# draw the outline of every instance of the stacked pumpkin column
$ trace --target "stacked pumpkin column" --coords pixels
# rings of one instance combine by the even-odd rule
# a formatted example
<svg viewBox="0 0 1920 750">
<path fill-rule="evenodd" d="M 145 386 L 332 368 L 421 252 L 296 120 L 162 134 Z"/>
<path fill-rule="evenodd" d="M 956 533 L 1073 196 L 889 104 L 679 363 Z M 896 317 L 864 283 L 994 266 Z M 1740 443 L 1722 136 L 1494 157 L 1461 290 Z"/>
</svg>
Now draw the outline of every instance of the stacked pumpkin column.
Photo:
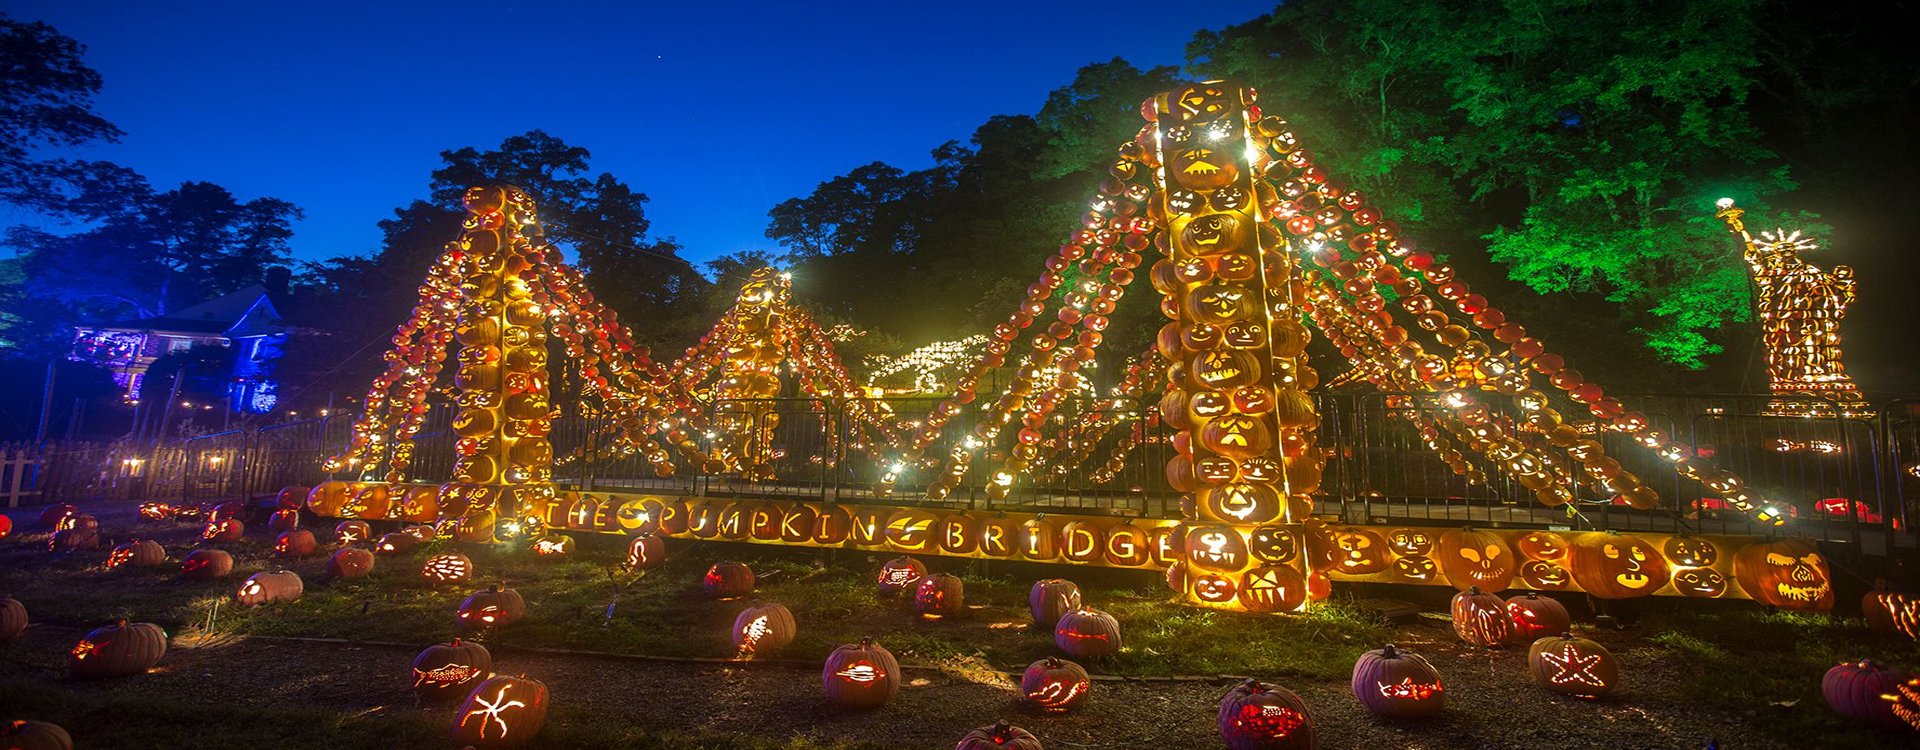
<svg viewBox="0 0 1920 750">
<path fill-rule="evenodd" d="M 777 369 L 784 359 L 788 335 L 780 314 L 790 293 L 788 281 L 771 267 L 762 267 L 753 272 L 737 297 L 732 327 L 722 345 L 721 376 L 714 385 L 713 398 L 719 406 L 715 421 L 719 432 L 710 453 L 723 464 L 724 471 L 741 473 L 748 479 L 772 479 L 771 444 L 779 418 L 769 403 L 754 400 L 778 397 L 780 385 Z"/>
<path fill-rule="evenodd" d="M 547 253 L 534 242 L 541 232 L 532 200 L 521 190 L 507 185 L 470 188 L 463 199 L 469 215 L 459 242 L 463 249 L 456 339 L 460 345 L 456 383 L 459 389 L 453 429 L 459 437 L 452 481 L 440 487 L 439 503 L 442 522 L 454 522 L 457 537 L 470 541 L 492 541 L 497 520 L 541 517 L 553 499 L 547 359 L 548 311 L 533 299 Z"/>
<path fill-rule="evenodd" d="M 1300 322 L 1293 264 L 1283 237 L 1264 221 L 1274 190 L 1259 178 L 1269 159 L 1252 90 L 1218 81 L 1179 88 L 1151 99 L 1141 112 L 1156 125 L 1141 131 L 1158 166 L 1159 196 L 1152 209 L 1164 231 L 1157 238 L 1166 258 L 1156 263 L 1150 276 L 1163 297 L 1162 312 L 1173 321 L 1161 329 L 1156 344 L 1169 362 L 1162 418 L 1177 431 L 1167 473 L 1173 488 L 1190 494 L 1183 561 L 1169 573 L 1169 581 L 1201 605 L 1265 612 L 1300 610 L 1307 602 L 1309 585 L 1301 532 L 1320 473 L 1320 458 L 1311 448 L 1317 418 L 1307 391 L 1318 379 L 1302 357 L 1310 333 Z"/>
</svg>

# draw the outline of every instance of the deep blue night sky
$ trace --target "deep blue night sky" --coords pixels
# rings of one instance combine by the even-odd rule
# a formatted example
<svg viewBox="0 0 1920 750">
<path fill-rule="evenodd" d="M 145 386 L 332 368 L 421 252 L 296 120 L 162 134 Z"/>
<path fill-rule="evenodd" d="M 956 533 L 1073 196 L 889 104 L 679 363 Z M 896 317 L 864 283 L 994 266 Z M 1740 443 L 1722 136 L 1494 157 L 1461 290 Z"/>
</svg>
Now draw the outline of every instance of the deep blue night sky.
<svg viewBox="0 0 1920 750">
<path fill-rule="evenodd" d="M 990 115 L 1036 112 L 1048 91 L 1070 83 L 1078 67 L 1121 55 L 1139 66 L 1178 64 L 1194 31 L 1244 22 L 1273 8 L 1272 0 L 1179 5 L 1134 2 L 804 3 L 305 3 L 9 0 L 5 9 L 17 19 L 46 21 L 88 46 L 86 59 L 106 80 L 96 109 L 128 133 L 121 143 L 74 153 L 130 165 L 164 188 L 186 180 L 216 181 L 245 198 L 269 195 L 291 200 L 307 212 L 292 245 L 304 260 L 367 253 L 378 247 L 377 221 L 424 191 L 441 150 L 463 146 L 493 147 L 504 137 L 538 127 L 592 151 L 595 171 L 610 171 L 651 196 L 652 233 L 677 237 L 695 262 L 738 250 L 773 247 L 763 236 L 768 208 L 860 164 L 878 160 L 908 168 L 925 166 L 931 149 L 948 139 L 964 139 Z M 0 224 L 31 218 L 0 209 Z"/>
</svg>

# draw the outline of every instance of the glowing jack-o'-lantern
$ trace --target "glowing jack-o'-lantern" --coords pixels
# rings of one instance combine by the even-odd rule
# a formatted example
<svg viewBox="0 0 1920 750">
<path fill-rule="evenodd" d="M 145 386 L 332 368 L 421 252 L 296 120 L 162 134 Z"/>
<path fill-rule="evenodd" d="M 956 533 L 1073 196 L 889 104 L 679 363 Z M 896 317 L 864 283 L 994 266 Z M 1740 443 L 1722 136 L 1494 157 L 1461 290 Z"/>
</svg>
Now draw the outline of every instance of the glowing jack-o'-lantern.
<svg viewBox="0 0 1920 750">
<path fill-rule="evenodd" d="M 234 518 L 226 518 L 208 523 L 201 535 L 203 540 L 213 542 L 228 542 L 237 541 L 244 536 L 245 526 L 243 522 Z"/>
<path fill-rule="evenodd" d="M 167 557 L 165 550 L 159 544 L 149 540 L 134 540 L 118 546 L 111 552 L 106 563 L 108 569 L 151 567 L 165 564 Z"/>
<path fill-rule="evenodd" d="M 275 602 L 298 600 L 302 596 L 304 585 L 299 575 L 290 571 L 281 570 L 254 574 L 245 581 L 235 594 L 235 602 L 243 606 L 252 607 Z"/>
<path fill-rule="evenodd" d="M 1188 377 L 1194 385 L 1202 388 L 1221 390 L 1234 388 L 1255 381 L 1261 374 L 1259 361 L 1247 352 L 1236 350 L 1213 350 L 1195 357 Z"/>
<path fill-rule="evenodd" d="M 1381 572 L 1390 565 L 1386 542 L 1378 532 L 1360 527 L 1343 527 L 1333 532 L 1335 555 L 1334 571 L 1352 575 L 1365 575 Z"/>
<path fill-rule="evenodd" d="M 1252 231 L 1248 225 L 1232 214 L 1208 214 L 1194 217 L 1177 236 L 1186 251 L 1196 255 L 1210 256 L 1241 251 L 1246 248 L 1248 238 Z M 1209 319 L 1202 315 L 1201 320 Z"/>
<path fill-rule="evenodd" d="M 369 542 L 371 538 L 371 527 L 365 520 L 351 519 L 340 522 L 335 529 L 335 541 L 342 546 Z"/>
<path fill-rule="evenodd" d="M 1744 547 L 1735 557 L 1735 577 L 1748 595 L 1762 604 L 1788 610 L 1831 612 L 1834 602 L 1830 569 L 1811 541 L 1783 538 L 1782 540 L 1757 542 Z"/>
<path fill-rule="evenodd" d="M 523 619 L 526 614 L 526 605 L 523 597 L 515 590 L 493 585 L 488 588 L 472 593 L 457 607 L 456 618 L 460 626 L 472 630 L 493 627 L 503 627 Z"/>
<path fill-rule="evenodd" d="M 459 746 L 469 746 L 482 750 L 525 746 L 543 727 L 548 711 L 548 692 L 544 683 L 523 677 L 495 676 L 484 681 L 474 688 L 456 712 L 456 722 L 453 729 L 453 743 Z"/>
<path fill-rule="evenodd" d="M 1434 536 L 1424 530 L 1407 528 L 1396 529 L 1388 533 L 1387 538 L 1388 545 L 1397 555 L 1427 555 L 1431 553 L 1434 546 Z"/>
<path fill-rule="evenodd" d="M 877 579 L 878 590 L 884 595 L 897 595 L 914 589 L 922 578 L 926 576 L 927 568 L 917 560 L 909 557 L 899 557 L 885 563 L 881 566 Z"/>
<path fill-rule="evenodd" d="M 1238 178 L 1238 167 L 1235 155 L 1228 150 L 1215 148 L 1205 145 L 1194 145 L 1173 152 L 1169 164 L 1169 174 L 1179 185 L 1193 189 L 1212 189 L 1232 185 Z"/>
<path fill-rule="evenodd" d="M 1523 557 L 1532 560 L 1562 561 L 1566 556 L 1569 548 L 1564 537 L 1553 531 L 1531 531 L 1520 537 L 1517 544 L 1518 550 Z"/>
<path fill-rule="evenodd" d="M 1282 500 L 1277 490 L 1269 484 L 1235 483 L 1203 489 L 1199 493 L 1202 504 L 1213 518 L 1240 523 L 1264 523 L 1279 519 L 1284 509 Z M 1210 430 L 1221 422 L 1241 418 L 1229 417 L 1218 420 L 1206 429 Z"/>
<path fill-rule="evenodd" d="M 487 649 L 480 644 L 455 638 L 451 642 L 432 645 L 421 651 L 412 663 L 413 688 L 420 696 L 429 700 L 453 699 L 467 695 L 482 681 L 491 676 L 492 659 Z"/>
<path fill-rule="evenodd" d="M 1711 541 L 1702 538 L 1684 535 L 1675 535 L 1667 539 L 1662 546 L 1662 553 L 1670 564 L 1680 567 L 1705 567 L 1714 565 L 1719 560 L 1719 550 Z"/>
<path fill-rule="evenodd" d="M 1256 527 L 1249 535 L 1248 549 L 1254 558 L 1263 562 L 1276 563 L 1289 562 L 1299 554 L 1299 543 L 1297 534 L 1292 530 L 1282 526 L 1269 525 Z"/>
<path fill-rule="evenodd" d="M 165 655 L 167 648 L 167 636 L 159 626 L 151 623 L 130 623 L 122 619 L 115 624 L 92 630 L 69 651 L 67 661 L 70 675 L 79 678 L 99 678 L 129 676 L 143 673 L 154 667 Z"/>
<path fill-rule="evenodd" d="M 822 673 L 825 692 L 829 701 L 839 705 L 858 708 L 871 708 L 883 704 L 898 692 L 900 685 L 899 664 L 889 651 L 868 639 L 862 639 L 859 643 L 840 646 L 827 657 Z"/>
<path fill-rule="evenodd" d="M 1472 587 L 1454 596 L 1451 608 L 1451 617 L 1454 630 L 1463 641 L 1485 647 L 1499 647 L 1511 641 L 1514 635 L 1514 625 L 1503 601 L 1495 595 L 1481 592 L 1477 587 Z"/>
<path fill-rule="evenodd" d="M 1389 644 L 1382 648 L 1366 652 L 1356 661 L 1351 680 L 1351 689 L 1356 699 L 1371 712 L 1381 716 L 1404 717 L 1428 716 L 1444 710 L 1446 692 L 1440 676 L 1435 668 L 1422 657 Z"/>
<path fill-rule="evenodd" d="M 1110 614 L 1091 608 L 1081 608 L 1064 614 L 1056 624 L 1054 630 L 1056 646 L 1068 655 L 1078 659 L 1102 659 L 1120 652 L 1122 645 L 1121 628 L 1116 619 Z"/>
<path fill-rule="evenodd" d="M 1506 600 L 1505 606 L 1513 622 L 1515 639 L 1529 641 L 1541 636 L 1564 632 L 1571 626 L 1571 617 L 1565 606 L 1555 599 L 1529 592 Z"/>
<path fill-rule="evenodd" d="M 1231 750 L 1290 750 L 1294 748 L 1309 749 L 1315 747 L 1316 729 L 1304 703 L 1299 696 L 1283 688 L 1262 684 L 1252 679 L 1228 691 L 1219 704 L 1218 725 L 1221 736 Z"/>
<path fill-rule="evenodd" d="M 1651 543 L 1637 536 L 1604 532 L 1590 532 L 1574 538 L 1572 547 L 1571 572 L 1575 582 L 1588 593 L 1603 599 L 1648 597 L 1668 583 L 1670 576 L 1665 558 Z"/>
<path fill-rule="evenodd" d="M 1051 630 L 1065 613 L 1081 608 L 1083 596 L 1075 583 L 1062 579 L 1044 579 L 1034 583 L 1030 590 L 1029 598 L 1030 612 L 1035 625 Z"/>
<path fill-rule="evenodd" d="M 938 573 L 923 577 L 916 586 L 913 603 L 915 610 L 923 619 L 939 619 L 956 615 L 964 612 L 964 582 L 956 576 L 944 573 Z"/>
<path fill-rule="evenodd" d="M 231 573 L 234 561 L 230 553 L 221 550 L 199 549 L 188 553 L 181 561 L 181 574 L 183 578 L 198 580 L 221 578 Z"/>
<path fill-rule="evenodd" d="M 1193 597 L 1200 602 L 1218 604 L 1230 602 L 1235 599 L 1239 587 L 1234 580 L 1224 575 L 1213 573 L 1200 573 L 1192 576 L 1190 584 Z"/>
<path fill-rule="evenodd" d="M 1271 450 L 1273 443 L 1272 431 L 1265 420 L 1245 415 L 1231 414 L 1212 419 L 1201 429 L 1200 443 L 1214 453 L 1232 458 L 1244 458 L 1263 454 Z"/>
<path fill-rule="evenodd" d="M 1393 565 L 1394 575 L 1401 580 L 1412 583 L 1424 583 L 1432 581 L 1439 575 L 1438 567 L 1431 558 L 1423 555 L 1402 555 L 1394 560 Z"/>
<path fill-rule="evenodd" d="M 1244 566 L 1248 555 L 1246 544 L 1236 529 L 1225 526 L 1195 526 L 1186 533 L 1187 550 L 1186 559 L 1191 566 L 1200 570 L 1224 572 L 1238 571 Z"/>
<path fill-rule="evenodd" d="M 561 560 L 571 556 L 574 550 L 575 544 L 573 537 L 562 534 L 547 534 L 537 539 L 532 543 L 531 548 L 536 558 L 550 560 Z"/>
<path fill-rule="evenodd" d="M 1572 577 L 1565 567 L 1555 562 L 1543 560 L 1530 560 L 1522 564 L 1519 574 L 1522 581 L 1530 587 L 1541 590 L 1566 590 L 1572 582 Z"/>
<path fill-rule="evenodd" d="M 474 567 L 470 558 L 460 553 L 449 553 L 432 556 L 423 564 L 421 576 L 424 580 L 433 585 L 461 583 L 471 579 Z"/>
<path fill-rule="evenodd" d="M 731 631 L 734 645 L 741 656 L 747 657 L 774 652 L 791 643 L 796 635 L 796 625 L 792 613 L 779 603 L 769 603 L 759 606 L 748 607 L 736 617 Z"/>
<path fill-rule="evenodd" d="M 1491 592 L 1496 592 L 1506 589 L 1512 580 L 1516 565 L 1512 551 L 1504 538 L 1495 533 L 1466 528 L 1445 532 L 1440 538 L 1438 548 L 1439 566 L 1453 586 L 1462 591 L 1477 587 Z"/>
<path fill-rule="evenodd" d="M 1671 582 L 1674 589 L 1685 596 L 1695 598 L 1719 598 L 1728 592 L 1728 581 L 1723 574 L 1713 568 L 1682 568 L 1674 571 Z"/>
<path fill-rule="evenodd" d="M 171 519 L 174 513 L 173 507 L 167 503 L 155 501 L 143 503 L 139 506 L 138 513 L 142 519 L 156 521 Z M 7 521 L 0 522 L 11 526 L 11 519 Z M 0 532 L 0 538 L 4 538 L 4 534 Z"/>
<path fill-rule="evenodd" d="M 1595 641 L 1562 634 L 1542 638 L 1534 642 L 1529 650 L 1528 665 L 1536 683 L 1552 692 L 1589 698 L 1602 696 L 1612 691 L 1618 681 L 1618 665 L 1611 653 Z"/>
<path fill-rule="evenodd" d="M 650 570 L 665 564 L 667 560 L 667 553 L 664 538 L 657 534 L 642 532 L 630 538 L 624 563 L 627 570 Z"/>
<path fill-rule="evenodd" d="M 1305 579 L 1299 571 L 1283 565 L 1267 565 L 1252 568 L 1243 575 L 1239 585 L 1238 598 L 1242 606 L 1254 613 L 1297 611 L 1306 601 L 1309 595 L 1309 588 Z"/>
<path fill-rule="evenodd" d="M 737 562 L 725 561 L 710 566 L 702 581 L 702 586 L 707 595 L 713 598 L 723 600 L 735 599 L 751 593 L 756 585 L 755 575 L 748 566 Z"/>
<path fill-rule="evenodd" d="M 1048 657 L 1030 664 L 1022 674 L 1021 689 L 1028 702 L 1043 712 L 1052 713 L 1063 713 L 1072 709 L 1085 699 L 1092 687 L 1090 677 L 1084 668 L 1074 662 L 1053 657 Z"/>
</svg>

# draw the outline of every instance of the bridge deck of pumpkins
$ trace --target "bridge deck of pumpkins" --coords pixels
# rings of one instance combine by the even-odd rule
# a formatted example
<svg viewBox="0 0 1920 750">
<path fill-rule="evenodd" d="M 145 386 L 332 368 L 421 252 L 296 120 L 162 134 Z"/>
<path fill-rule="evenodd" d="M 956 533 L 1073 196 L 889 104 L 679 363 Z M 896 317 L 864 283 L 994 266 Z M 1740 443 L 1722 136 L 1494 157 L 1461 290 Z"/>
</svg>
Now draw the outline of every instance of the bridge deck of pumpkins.
<svg viewBox="0 0 1920 750">
<path fill-rule="evenodd" d="M 306 492 L 307 509 L 319 516 L 443 524 L 461 542 L 492 543 L 509 527 L 526 534 L 561 533 L 650 534 L 679 539 L 727 541 L 1166 571 L 1167 584 L 1197 606 L 1257 612 L 1285 612 L 1327 595 L 1333 581 L 1374 582 L 1501 590 L 1582 591 L 1605 600 L 1667 595 L 1712 599 L 1749 599 L 1786 610 L 1827 611 L 1834 605 L 1830 569 L 1811 541 L 1733 536 L 1339 524 L 1313 519 L 1301 524 L 1246 525 L 1064 514 L 1044 514 L 795 500 L 564 491 L 520 518 L 496 519 L 491 513 L 442 512 L 442 486 L 332 480 Z M 1305 577 L 1295 567 L 1305 555 Z"/>
</svg>

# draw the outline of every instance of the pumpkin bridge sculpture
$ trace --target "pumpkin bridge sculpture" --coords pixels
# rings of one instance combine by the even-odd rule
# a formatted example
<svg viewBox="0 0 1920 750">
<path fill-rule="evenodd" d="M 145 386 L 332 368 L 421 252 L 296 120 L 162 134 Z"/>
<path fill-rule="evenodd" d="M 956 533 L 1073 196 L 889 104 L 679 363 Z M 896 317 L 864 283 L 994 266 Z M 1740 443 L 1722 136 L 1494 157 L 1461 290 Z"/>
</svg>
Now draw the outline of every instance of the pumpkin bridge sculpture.
<svg viewBox="0 0 1920 750">
<path fill-rule="evenodd" d="M 1640 510 L 1658 507 L 1661 495 L 1575 423 L 1623 435 L 1765 526 L 1783 523 L 1745 484 L 1591 382 L 1427 252 L 1416 248 L 1361 192 L 1345 188 L 1319 167 L 1283 119 L 1260 111 L 1252 88 L 1210 81 L 1159 94 L 1141 107 L 1147 124 L 1119 150 L 1086 213 L 963 377 L 924 414 L 900 414 L 863 394 L 841 364 L 830 337 L 791 297 L 787 278 L 767 268 L 753 274 L 721 321 L 673 364 L 660 364 L 545 243 L 531 199 L 516 187 L 475 187 L 466 194 L 466 229 L 433 264 L 414 314 L 398 329 L 347 450 L 325 468 L 347 476 L 315 488 L 310 506 L 322 515 L 443 522 L 465 541 L 491 541 L 546 528 L 1165 569 L 1170 585 L 1200 606 L 1268 612 L 1296 610 L 1325 595 L 1333 579 L 1588 591 L 1600 596 L 1750 597 L 1805 609 L 1808 593 L 1775 588 L 1763 562 L 1737 569 L 1727 546 L 1770 546 L 1761 558 L 1799 566 L 1811 551 L 1743 538 L 1341 525 L 1314 516 L 1324 463 L 1312 391 L 1326 379 L 1306 359 L 1315 330 L 1353 366 L 1338 382 L 1364 383 L 1427 408 L 1405 410 L 1424 443 L 1456 474 L 1478 482 L 1501 474 L 1551 508 L 1572 502 L 1577 487 L 1600 488 Z M 1125 422 L 1131 399 L 1159 399 L 1090 476 L 1103 483 L 1130 452 L 1151 441 L 1172 446 L 1165 482 L 1181 496 L 1181 518 L 1140 518 L 941 509 L 967 477 L 984 476 L 985 497 L 999 500 L 1022 478 L 1098 459 L 1088 441 L 1063 441 L 1061 404 L 1086 388 L 1110 318 L 1143 267 L 1168 322 L 1113 389 L 1067 426 L 1106 432 Z M 688 466 L 708 475 L 774 479 L 782 415 L 766 403 L 784 390 L 820 407 L 824 448 L 816 462 L 866 461 L 878 479 L 864 501 L 768 500 L 567 490 L 556 487 L 549 349 L 577 368 L 578 401 L 610 424 L 603 449 L 643 459 L 662 477 Z M 414 441 L 426 420 L 428 398 L 451 353 L 458 439 L 452 482 L 410 484 Z M 930 478 L 912 499 L 899 487 L 910 474 Z M 982 391 L 988 373 L 1006 368 L 1011 381 Z"/>
</svg>

